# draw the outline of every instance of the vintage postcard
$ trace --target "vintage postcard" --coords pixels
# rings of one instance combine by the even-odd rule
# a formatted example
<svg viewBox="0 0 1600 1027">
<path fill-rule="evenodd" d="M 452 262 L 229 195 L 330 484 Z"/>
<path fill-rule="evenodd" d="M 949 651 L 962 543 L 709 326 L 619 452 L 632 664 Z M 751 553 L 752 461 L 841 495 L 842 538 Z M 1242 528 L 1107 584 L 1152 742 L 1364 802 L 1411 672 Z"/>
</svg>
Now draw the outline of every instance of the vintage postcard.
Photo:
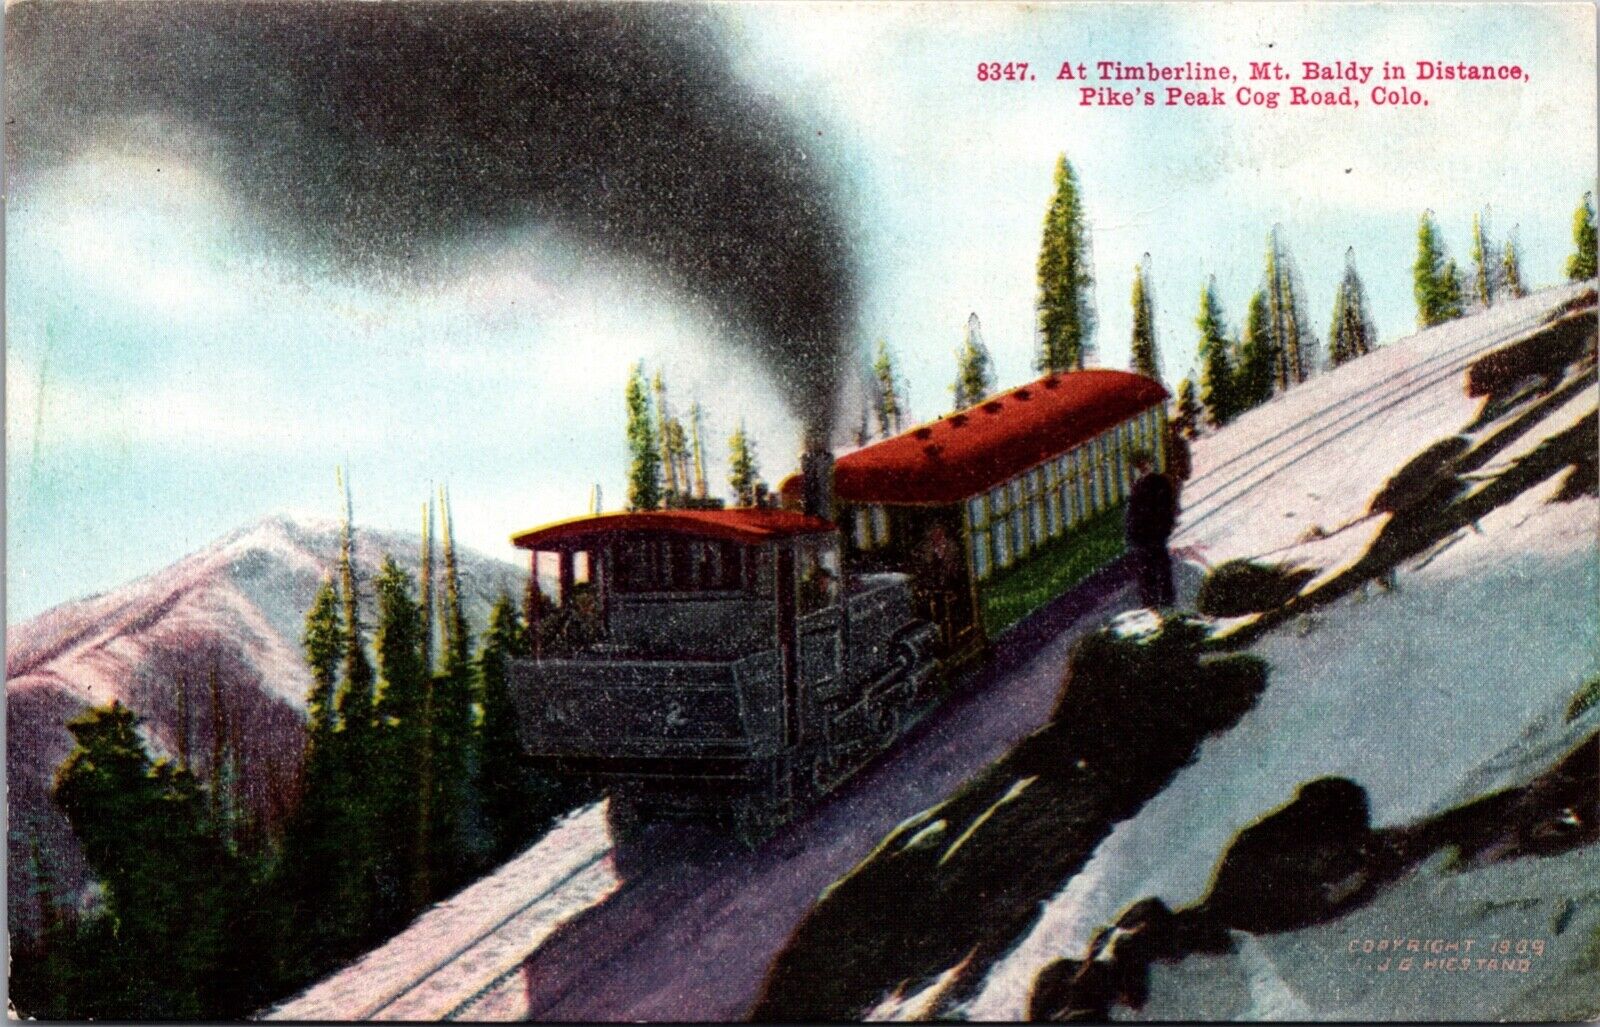
<svg viewBox="0 0 1600 1027">
<path fill-rule="evenodd" d="M 474 0 L 13 0 L 5 6 L 5 548 L 8 1003 L 13 1018 L 130 1021 L 1588 1020 L 1600 1015 L 1600 491 L 1597 481 L 1596 10 L 1592 4 L 581 2 Z"/>
</svg>

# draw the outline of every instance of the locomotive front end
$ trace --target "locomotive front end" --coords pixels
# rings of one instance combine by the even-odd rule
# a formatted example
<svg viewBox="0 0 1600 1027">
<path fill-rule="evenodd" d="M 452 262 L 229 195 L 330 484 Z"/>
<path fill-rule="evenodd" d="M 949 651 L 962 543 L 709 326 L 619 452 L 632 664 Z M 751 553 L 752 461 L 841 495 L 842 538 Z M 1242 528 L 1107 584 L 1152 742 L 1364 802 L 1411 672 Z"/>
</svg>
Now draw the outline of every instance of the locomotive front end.
<svg viewBox="0 0 1600 1027">
<path fill-rule="evenodd" d="M 514 541 L 535 554 L 552 553 L 559 568 L 557 600 L 529 602 L 534 651 L 511 663 L 511 681 L 524 748 L 534 761 L 557 773 L 600 780 L 611 793 L 613 810 L 625 809 L 655 817 L 689 815 L 732 819 L 746 840 L 760 839 L 846 776 L 896 735 L 912 704 L 925 697 L 934 664 L 915 622 L 905 575 L 886 574 L 846 577 L 834 524 L 808 514 L 768 509 L 656 511 L 595 516 L 526 533 Z"/>
</svg>

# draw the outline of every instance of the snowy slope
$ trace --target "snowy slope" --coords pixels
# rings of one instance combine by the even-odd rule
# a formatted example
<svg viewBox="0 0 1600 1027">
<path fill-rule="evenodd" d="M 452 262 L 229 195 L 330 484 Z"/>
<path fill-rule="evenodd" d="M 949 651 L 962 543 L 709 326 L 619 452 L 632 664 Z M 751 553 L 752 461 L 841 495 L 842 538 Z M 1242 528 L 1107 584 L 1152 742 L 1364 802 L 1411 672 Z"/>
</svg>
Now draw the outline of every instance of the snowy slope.
<svg viewBox="0 0 1600 1027">
<path fill-rule="evenodd" d="M 1299 783 L 1324 775 L 1347 775 L 1368 790 L 1375 826 L 1405 822 L 1526 779 L 1597 727 L 1598 709 L 1567 725 L 1563 711 L 1579 686 L 1600 671 L 1597 556 L 1600 506 L 1593 497 L 1551 503 L 1566 476 L 1558 474 L 1399 570 L 1397 592 L 1356 593 L 1265 635 L 1252 649 L 1271 664 L 1271 681 L 1259 704 L 1231 731 L 1205 743 L 1194 763 L 1104 841 L 1088 864 L 1044 908 L 1033 930 L 990 972 L 979 995 L 961 1011 L 973 1019 L 1022 1019 L 1036 973 L 1053 958 L 1080 956 L 1094 931 L 1135 900 L 1157 895 L 1175 909 L 1201 899 L 1218 859 L 1239 830 L 1292 797 Z M 1302 542 L 1312 524 L 1327 533 L 1361 518 L 1372 495 L 1413 455 L 1472 424 L 1483 401 L 1464 396 L 1461 371 L 1470 355 L 1533 324 L 1575 289 L 1549 292 L 1420 334 L 1314 380 L 1194 445 L 1196 476 L 1184 491 L 1185 514 L 1175 545 L 1207 563 L 1259 555 L 1316 566 L 1322 582 L 1363 554 L 1387 518 L 1377 517 L 1322 540 Z M 1550 939 L 1552 911 L 1573 895 L 1568 939 L 1550 949 L 1539 978 L 1566 979 L 1595 958 L 1600 858 L 1591 848 L 1548 860 L 1524 860 L 1449 877 L 1427 868 L 1341 921 L 1309 931 L 1246 939 L 1237 954 L 1157 967 L 1144 1016 L 1158 1019 L 1488 1017 L 1600 1010 L 1600 982 L 1536 1005 L 1531 978 L 1504 987 L 1478 978 L 1374 986 L 1372 973 L 1354 974 L 1344 947 L 1352 937 L 1509 934 Z M 1596 416 L 1592 381 L 1481 470 L 1486 478 L 1581 419 Z"/>
<path fill-rule="evenodd" d="M 54 772 L 73 747 L 65 723 L 88 707 L 118 700 L 145 717 L 145 734 L 156 753 L 175 754 L 179 747 L 179 681 L 187 683 L 190 741 L 194 761 L 201 774 L 208 772 L 214 725 L 210 681 L 216 674 L 224 731 L 242 754 L 247 800 L 259 815 L 277 816 L 298 771 L 304 698 L 310 682 L 299 647 L 304 618 L 317 588 L 337 564 L 339 525 L 274 516 L 239 530 L 172 565 L 111 592 L 64 604 L 7 630 L 7 774 L 11 814 L 8 873 L 10 924 L 27 928 L 36 912 L 24 899 L 32 893 L 27 854 L 30 834 L 41 842 L 59 887 L 74 888 L 83 873 L 68 826 L 47 798 Z M 526 576 L 518 567 L 463 551 L 460 560 L 467 619 L 480 630 L 499 591 L 520 595 Z M 418 535 L 356 530 L 358 576 L 370 583 L 388 553 L 414 573 L 420 561 Z"/>
<path fill-rule="evenodd" d="M 1213 567 L 1225 560 L 1261 556 L 1274 561 L 1299 561 L 1332 571 L 1365 549 L 1381 526 L 1380 519 L 1366 521 L 1322 541 L 1303 545 L 1300 541 L 1314 525 L 1329 533 L 1364 516 L 1369 501 L 1394 471 L 1430 443 L 1456 433 L 1474 420 L 1484 401 L 1466 395 L 1463 376 L 1473 360 L 1544 321 L 1551 310 L 1582 292 L 1578 285 L 1549 290 L 1420 332 L 1316 377 L 1192 443 L 1194 475 L 1181 495 L 1184 509 L 1172 545 Z"/>
</svg>

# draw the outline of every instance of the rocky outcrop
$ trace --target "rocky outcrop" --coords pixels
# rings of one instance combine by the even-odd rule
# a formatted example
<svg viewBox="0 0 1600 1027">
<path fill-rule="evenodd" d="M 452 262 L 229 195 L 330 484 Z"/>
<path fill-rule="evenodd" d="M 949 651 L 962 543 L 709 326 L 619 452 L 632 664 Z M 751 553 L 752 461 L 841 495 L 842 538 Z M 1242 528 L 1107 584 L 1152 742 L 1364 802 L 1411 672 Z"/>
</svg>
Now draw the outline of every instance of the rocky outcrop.
<svg viewBox="0 0 1600 1027">
<path fill-rule="evenodd" d="M 1029 1002 L 1029 1020 L 1067 1022 L 1108 1020 L 1117 1006 L 1140 1010 L 1148 998 L 1149 967 L 1156 962 L 1178 962 L 1193 954 L 1233 951 L 1230 931 L 1265 934 L 1294 930 L 1330 920 L 1362 905 L 1439 849 L 1453 848 L 1460 866 L 1559 854 L 1600 840 L 1600 798 L 1593 785 L 1600 762 L 1600 734 L 1594 734 L 1528 784 L 1496 793 L 1411 824 L 1377 831 L 1370 827 L 1366 794 L 1359 784 L 1344 778 L 1321 778 L 1302 785 L 1293 800 L 1238 833 L 1220 860 L 1207 895 L 1197 904 L 1173 912 L 1158 898 L 1141 899 L 1096 933 L 1081 959 L 1056 959 L 1037 974 Z"/>
</svg>

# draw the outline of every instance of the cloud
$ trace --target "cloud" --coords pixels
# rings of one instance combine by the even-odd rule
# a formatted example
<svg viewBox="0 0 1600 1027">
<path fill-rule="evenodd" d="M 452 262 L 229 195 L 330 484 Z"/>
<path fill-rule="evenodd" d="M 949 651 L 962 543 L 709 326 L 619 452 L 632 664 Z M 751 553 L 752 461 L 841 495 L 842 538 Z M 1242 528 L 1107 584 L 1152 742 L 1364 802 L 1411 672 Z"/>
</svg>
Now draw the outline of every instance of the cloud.
<svg viewBox="0 0 1600 1027">
<path fill-rule="evenodd" d="M 136 447 L 238 454 L 319 452 L 338 445 L 370 445 L 383 438 L 372 424 L 340 416 L 337 411 L 308 404 L 304 405 L 219 383 L 190 386 L 170 384 L 152 388 L 122 387 L 72 381 L 68 376 L 41 376 L 39 368 L 14 357 L 8 361 L 6 380 L 6 433 L 8 450 L 15 456 L 31 459 L 30 454 L 58 454 L 65 460 L 83 448 Z"/>
<path fill-rule="evenodd" d="M 51 262 L 48 270 L 92 290 L 99 301 L 123 304 L 168 321 L 224 317 L 240 309 L 240 283 L 228 273 L 226 230 L 236 215 L 213 179 L 172 154 L 153 154 L 137 148 L 121 155 L 99 146 L 31 190 L 12 193 L 7 217 L 11 254 Z"/>
</svg>

